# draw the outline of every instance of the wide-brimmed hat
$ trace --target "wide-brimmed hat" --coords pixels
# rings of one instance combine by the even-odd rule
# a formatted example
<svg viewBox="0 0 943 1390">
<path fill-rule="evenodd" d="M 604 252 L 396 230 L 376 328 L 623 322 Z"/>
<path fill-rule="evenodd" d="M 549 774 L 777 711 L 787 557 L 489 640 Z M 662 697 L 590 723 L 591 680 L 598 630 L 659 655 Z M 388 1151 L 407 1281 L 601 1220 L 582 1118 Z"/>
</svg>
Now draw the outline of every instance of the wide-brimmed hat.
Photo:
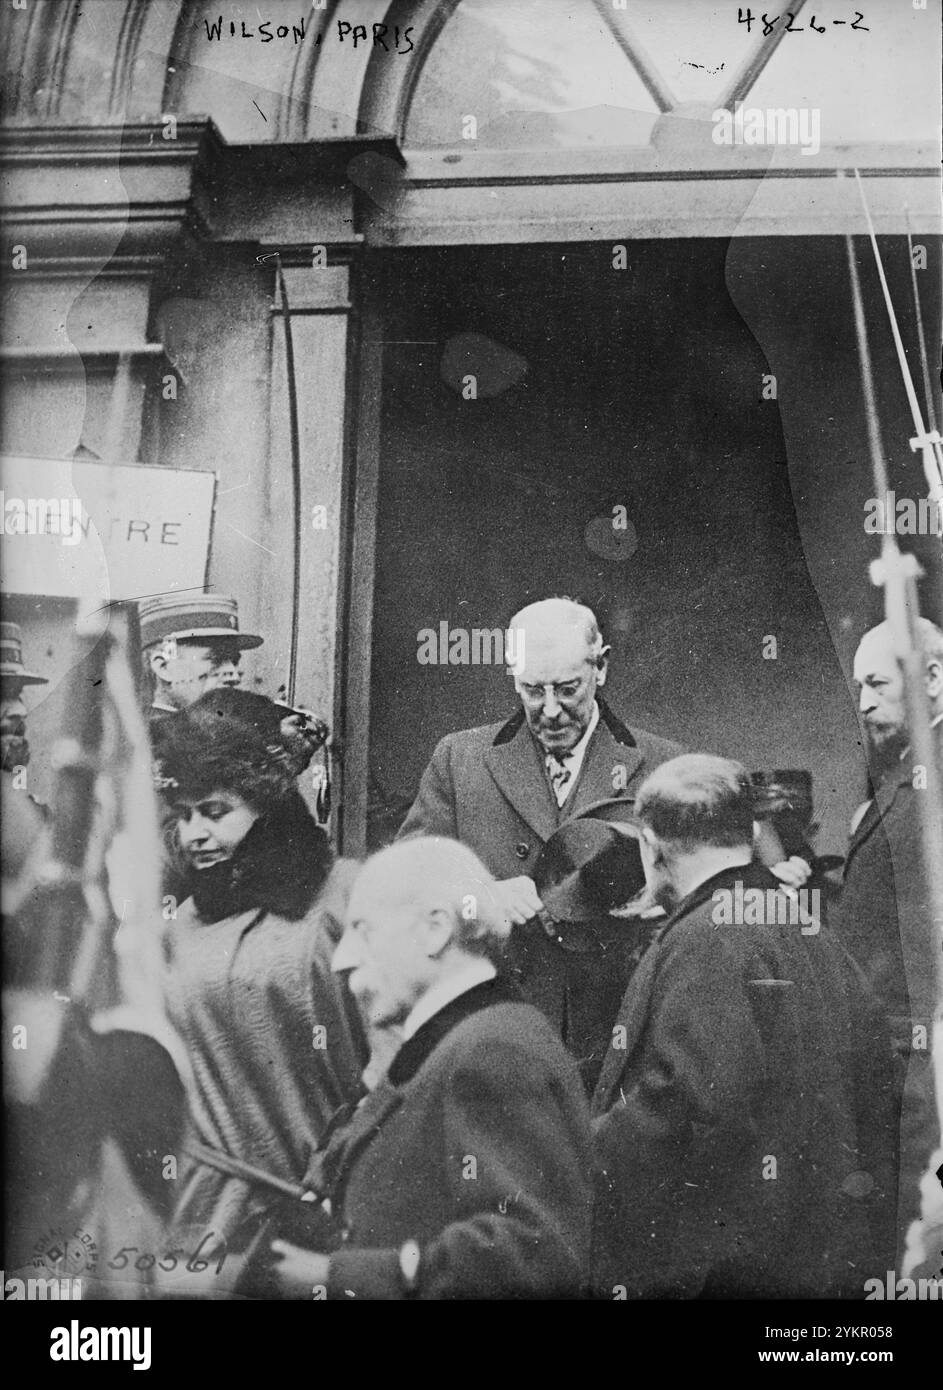
<svg viewBox="0 0 943 1390">
<path fill-rule="evenodd" d="M 543 846 L 534 869 L 534 882 L 544 907 L 554 920 L 562 922 L 586 922 L 603 916 L 634 899 L 646 885 L 636 824 L 632 815 L 632 803 L 623 799 L 595 803 L 558 828 Z"/>
<path fill-rule="evenodd" d="M 49 683 L 48 678 L 25 669 L 23 665 L 21 628 L 18 624 L 11 622 L 0 622 L 0 673 L 3 677 L 17 680 L 24 685 L 37 685 Z"/>
<path fill-rule="evenodd" d="M 211 641 L 224 639 L 239 649 L 251 649 L 260 646 L 264 639 L 259 635 L 239 631 L 238 605 L 233 597 L 215 594 L 182 595 L 162 595 L 141 600 L 138 606 L 141 643 L 144 648 L 165 641 Z"/>
</svg>

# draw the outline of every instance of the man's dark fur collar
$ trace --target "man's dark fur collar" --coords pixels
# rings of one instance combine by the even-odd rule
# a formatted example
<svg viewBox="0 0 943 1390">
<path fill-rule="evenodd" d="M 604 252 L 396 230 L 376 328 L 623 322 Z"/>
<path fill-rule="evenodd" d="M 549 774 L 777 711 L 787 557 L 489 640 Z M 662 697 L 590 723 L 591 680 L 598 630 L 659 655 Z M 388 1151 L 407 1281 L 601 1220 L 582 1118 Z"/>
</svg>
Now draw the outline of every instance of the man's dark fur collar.
<svg viewBox="0 0 943 1390">
<path fill-rule="evenodd" d="M 622 721 L 617 718 L 602 698 L 597 695 L 597 701 L 600 712 L 600 722 L 606 725 L 615 739 L 624 746 L 636 747 L 636 741 L 631 731 Z M 493 746 L 499 746 L 511 741 L 519 732 L 525 721 L 525 712 L 521 707 L 499 730 L 493 741 Z"/>
<path fill-rule="evenodd" d="M 501 1003 L 522 1003 L 521 996 L 514 983 L 500 975 L 469 989 L 452 1001 L 421 1026 L 414 1035 L 401 1046 L 389 1068 L 388 1079 L 391 1085 L 399 1087 L 411 1080 L 438 1045 L 457 1025 L 475 1013 Z"/>
<path fill-rule="evenodd" d="M 210 923 L 255 908 L 297 921 L 309 911 L 330 869 L 333 857 L 327 835 L 316 823 L 296 789 L 271 810 L 257 818 L 230 861 L 207 870 L 187 869 L 187 879 L 200 918 Z"/>
</svg>

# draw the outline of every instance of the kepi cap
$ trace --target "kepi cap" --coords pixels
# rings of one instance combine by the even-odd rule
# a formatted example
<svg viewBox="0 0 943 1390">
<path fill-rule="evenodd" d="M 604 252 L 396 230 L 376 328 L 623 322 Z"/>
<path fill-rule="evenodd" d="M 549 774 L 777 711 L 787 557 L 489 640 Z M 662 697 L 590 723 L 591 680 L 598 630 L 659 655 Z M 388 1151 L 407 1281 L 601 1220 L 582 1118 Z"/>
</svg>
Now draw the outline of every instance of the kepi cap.
<svg viewBox="0 0 943 1390">
<path fill-rule="evenodd" d="M 264 638 L 239 631 L 238 606 L 235 598 L 214 594 L 169 594 L 141 600 L 138 607 L 141 641 L 143 648 L 168 640 L 211 641 L 225 639 L 240 649 L 251 649 L 262 645 Z"/>
</svg>

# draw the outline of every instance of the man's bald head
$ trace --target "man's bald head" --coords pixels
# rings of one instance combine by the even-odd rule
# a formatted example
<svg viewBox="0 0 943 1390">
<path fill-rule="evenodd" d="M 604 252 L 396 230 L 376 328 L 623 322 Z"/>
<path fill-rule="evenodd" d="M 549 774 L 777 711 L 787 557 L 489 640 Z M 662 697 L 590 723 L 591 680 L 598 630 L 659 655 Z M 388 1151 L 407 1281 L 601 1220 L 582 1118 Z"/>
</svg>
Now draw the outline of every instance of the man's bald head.
<svg viewBox="0 0 943 1390">
<path fill-rule="evenodd" d="M 495 897 L 496 881 L 473 852 L 455 841 L 440 837 L 415 837 L 390 846 L 368 859 L 354 882 L 348 907 L 346 929 L 332 961 L 335 972 L 348 972 L 350 989 L 359 999 L 370 1022 L 378 1026 L 403 1020 L 421 996 L 436 982 L 461 969 L 471 956 L 498 959 L 510 926 Z"/>
<path fill-rule="evenodd" d="M 602 648 L 602 641 L 596 616 L 589 607 L 566 597 L 553 597 L 530 604 L 514 615 L 509 626 L 515 630 L 524 630 L 528 642 L 532 641 L 538 642 L 559 639 L 561 635 L 572 635 L 578 640 L 582 640 L 588 650 L 596 654 Z"/>
<path fill-rule="evenodd" d="M 866 738 L 871 761 L 880 773 L 896 763 L 909 742 L 905 687 L 898 660 L 894 631 L 889 622 L 883 622 L 863 635 L 854 659 L 854 679 L 859 691 L 859 713 Z M 927 696 L 932 717 L 943 711 L 943 631 L 927 619 L 921 618 L 915 623 L 914 637 L 925 662 Z"/>
<path fill-rule="evenodd" d="M 488 954 L 488 949 L 501 946 L 508 926 L 495 896 L 496 881 L 476 855 L 460 842 L 437 836 L 418 836 L 394 844 L 378 852 L 366 862 L 356 880 L 350 899 L 354 907 L 361 896 L 368 895 L 398 909 L 411 908 L 420 914 L 440 910 L 450 915 L 455 925 L 455 945 L 476 954 Z"/>
<path fill-rule="evenodd" d="M 549 598 L 524 607 L 509 623 L 522 658 L 513 668 L 515 687 L 521 699 L 529 727 L 545 751 L 560 757 L 571 751 L 584 735 L 592 716 L 597 689 L 605 684 L 609 648 L 604 645 L 593 610 L 568 598 Z"/>
<path fill-rule="evenodd" d="M 896 644 L 893 626 L 885 620 L 865 633 L 860 642 L 855 660 L 856 669 L 860 659 L 896 664 Z M 930 620 L 920 617 L 914 623 L 914 635 L 916 644 L 929 665 L 932 661 L 943 662 L 943 631 Z"/>
</svg>

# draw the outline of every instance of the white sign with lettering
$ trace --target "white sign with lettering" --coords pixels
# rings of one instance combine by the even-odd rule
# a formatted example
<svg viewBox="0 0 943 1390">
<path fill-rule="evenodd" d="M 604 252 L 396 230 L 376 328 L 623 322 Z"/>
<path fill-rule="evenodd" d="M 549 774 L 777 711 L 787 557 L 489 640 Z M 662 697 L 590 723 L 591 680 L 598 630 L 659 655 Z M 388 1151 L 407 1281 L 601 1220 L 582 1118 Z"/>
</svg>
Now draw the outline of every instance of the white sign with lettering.
<svg viewBox="0 0 943 1390">
<path fill-rule="evenodd" d="M 7 593 L 83 598 L 105 604 L 176 590 L 203 588 L 206 581 L 216 480 L 213 473 L 148 466 L 7 456 L 0 457 L 0 525 L 0 588 Z"/>
</svg>

